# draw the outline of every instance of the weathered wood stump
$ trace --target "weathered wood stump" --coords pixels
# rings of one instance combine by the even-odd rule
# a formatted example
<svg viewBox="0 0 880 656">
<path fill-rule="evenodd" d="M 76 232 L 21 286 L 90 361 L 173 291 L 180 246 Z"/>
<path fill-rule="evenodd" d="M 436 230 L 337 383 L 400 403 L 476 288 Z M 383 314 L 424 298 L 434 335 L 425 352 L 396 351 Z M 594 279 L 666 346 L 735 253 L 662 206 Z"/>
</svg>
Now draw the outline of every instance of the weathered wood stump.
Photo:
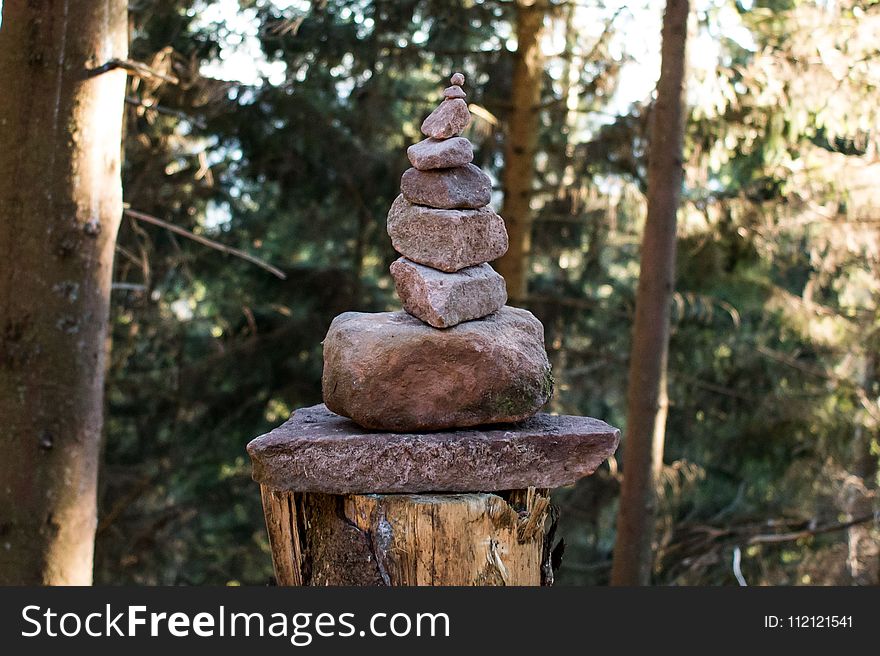
<svg viewBox="0 0 880 656">
<path fill-rule="evenodd" d="M 521 423 L 487 428 L 411 434 L 368 431 L 318 405 L 296 411 L 288 422 L 248 444 L 255 480 L 260 483 L 275 573 L 279 585 L 534 585 L 551 584 L 550 541 L 555 514 L 550 504 L 549 489 L 569 484 L 593 472 L 617 447 L 620 432 L 601 421 L 588 418 L 540 414 Z"/>
<path fill-rule="evenodd" d="M 278 491 L 263 486 L 263 501 L 277 582 L 282 585 L 537 585 L 549 578 L 549 552 L 544 545 L 545 526 L 550 506 L 548 492 L 534 490 L 504 496 L 488 493 L 448 494 L 340 495 Z"/>
</svg>

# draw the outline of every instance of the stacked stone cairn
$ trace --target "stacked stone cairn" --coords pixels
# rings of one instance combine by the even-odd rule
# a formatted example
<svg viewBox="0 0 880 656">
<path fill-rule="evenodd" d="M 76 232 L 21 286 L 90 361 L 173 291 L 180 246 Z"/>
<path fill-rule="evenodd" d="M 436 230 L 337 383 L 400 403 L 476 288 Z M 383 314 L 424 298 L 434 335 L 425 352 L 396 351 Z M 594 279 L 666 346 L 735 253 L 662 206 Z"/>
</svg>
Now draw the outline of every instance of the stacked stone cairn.
<svg viewBox="0 0 880 656">
<path fill-rule="evenodd" d="M 402 432 L 441 430 L 521 421 L 537 413 L 552 395 L 552 377 L 544 345 L 542 324 L 527 310 L 506 306 L 507 294 L 504 280 L 488 263 L 507 252 L 508 238 L 503 219 L 489 207 L 492 181 L 473 163 L 473 146 L 462 134 L 471 120 L 463 89 L 464 76 L 456 72 L 444 94 L 444 100 L 425 120 L 420 129 L 427 138 L 409 147 L 407 154 L 413 166 L 402 175 L 401 192 L 390 208 L 386 225 L 394 247 L 402 256 L 390 266 L 404 311 L 377 313 L 348 312 L 334 318 L 324 342 L 323 396 L 327 408 L 369 429 Z"/>
</svg>

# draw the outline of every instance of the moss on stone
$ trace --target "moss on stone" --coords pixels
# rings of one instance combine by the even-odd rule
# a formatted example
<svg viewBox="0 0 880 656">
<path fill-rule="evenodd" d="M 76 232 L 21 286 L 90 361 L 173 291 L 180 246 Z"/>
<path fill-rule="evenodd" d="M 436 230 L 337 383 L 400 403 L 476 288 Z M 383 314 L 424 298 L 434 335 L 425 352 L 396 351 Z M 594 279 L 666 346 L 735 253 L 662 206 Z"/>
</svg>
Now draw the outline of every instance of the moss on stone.
<svg viewBox="0 0 880 656">
<path fill-rule="evenodd" d="M 542 380 L 541 390 L 544 398 L 548 401 L 552 396 L 555 385 L 555 380 L 549 367 L 548 367 Z"/>
<path fill-rule="evenodd" d="M 529 411 L 533 406 L 530 397 L 521 391 L 513 390 L 508 394 L 496 396 L 491 402 L 492 413 L 502 416 L 518 416 Z"/>
<path fill-rule="evenodd" d="M 543 377 L 538 381 L 537 390 L 535 385 L 512 388 L 487 399 L 485 404 L 495 415 L 512 417 L 526 415 L 536 412 L 543 401 L 549 400 L 554 386 L 554 380 L 548 368 Z"/>
</svg>

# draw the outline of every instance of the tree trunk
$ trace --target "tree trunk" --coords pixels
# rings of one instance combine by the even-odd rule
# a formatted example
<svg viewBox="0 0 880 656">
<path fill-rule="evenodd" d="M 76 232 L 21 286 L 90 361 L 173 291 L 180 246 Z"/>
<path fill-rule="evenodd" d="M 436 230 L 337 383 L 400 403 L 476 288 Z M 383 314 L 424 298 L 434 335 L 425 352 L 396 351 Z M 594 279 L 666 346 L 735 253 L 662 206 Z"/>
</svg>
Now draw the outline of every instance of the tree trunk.
<svg viewBox="0 0 880 656">
<path fill-rule="evenodd" d="M 125 73 L 117 69 L 97 75 L 88 73 L 108 60 L 127 57 L 127 4 L 125 0 L 62 0 L 42 2 L 4 0 L 0 42 L 0 249 L 5 263 L 0 274 L 0 418 L 0 584 L 87 584 L 91 583 L 99 448 L 101 439 L 105 346 L 114 245 L 121 209 L 120 159 Z"/>
<path fill-rule="evenodd" d="M 509 237 L 509 250 L 495 264 L 495 268 L 505 278 L 509 296 L 514 301 L 523 299 L 527 293 L 528 256 L 530 251 L 532 218 L 530 205 L 533 193 L 534 163 L 538 137 L 544 59 L 540 45 L 549 5 L 543 0 L 516 0 L 516 31 L 517 41 L 511 91 L 511 109 L 508 120 L 505 150 L 505 160 L 502 178 L 504 201 L 501 214 L 505 221 Z"/>
<path fill-rule="evenodd" d="M 849 474 L 843 485 L 844 508 L 849 520 L 870 514 L 876 510 L 878 461 L 872 447 L 879 440 L 876 431 L 858 422 L 851 448 L 852 457 L 849 468 Z M 868 586 L 880 584 L 880 544 L 876 522 L 868 522 L 855 525 L 847 529 L 847 568 L 852 585 Z M 877 379 L 878 359 L 876 348 L 872 348 L 878 341 L 876 333 L 866 329 L 865 344 L 869 348 L 862 364 L 863 370 L 860 383 L 865 390 L 871 389 Z M 869 427 L 873 422 L 868 418 Z"/>
<path fill-rule="evenodd" d="M 263 505 L 278 585 L 337 586 L 441 586 L 538 585 L 552 583 L 549 542 L 553 532 L 548 491 L 533 488 L 504 494 L 480 493 L 339 495 L 277 491 L 262 485 Z"/>
<path fill-rule="evenodd" d="M 626 437 L 623 462 L 623 480 L 611 579 L 613 585 L 644 585 L 649 583 L 652 566 L 652 544 L 656 504 L 656 484 L 662 461 L 668 401 L 666 383 L 671 297 L 673 292 L 676 244 L 676 215 L 679 204 L 683 173 L 682 150 L 684 130 L 684 103 L 683 99 L 688 0 L 667 0 L 662 31 L 662 60 L 656 102 L 652 112 L 648 172 L 648 210 L 641 251 L 641 265 L 629 368 Z"/>
</svg>

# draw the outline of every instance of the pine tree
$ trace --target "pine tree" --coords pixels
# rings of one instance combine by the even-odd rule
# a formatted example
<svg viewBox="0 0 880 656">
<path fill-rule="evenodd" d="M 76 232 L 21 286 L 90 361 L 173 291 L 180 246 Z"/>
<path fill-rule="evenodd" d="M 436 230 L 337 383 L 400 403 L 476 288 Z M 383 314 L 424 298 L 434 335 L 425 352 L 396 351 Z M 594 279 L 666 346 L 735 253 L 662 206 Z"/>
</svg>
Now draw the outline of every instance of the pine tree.
<svg viewBox="0 0 880 656">
<path fill-rule="evenodd" d="M 676 216 L 679 204 L 683 174 L 682 149 L 684 133 L 684 102 L 683 97 L 687 25 L 689 0 L 668 0 L 663 22 L 661 72 L 651 121 L 648 172 L 648 211 L 642 243 L 641 262 L 628 382 L 626 440 L 624 446 L 624 472 L 611 583 L 619 585 L 644 585 L 650 582 L 651 564 L 651 546 L 656 505 L 656 484 L 662 460 L 668 402 L 666 388 L 666 373 L 669 339 L 671 302 L 674 284 L 676 241 Z"/>
<path fill-rule="evenodd" d="M 63 4 L 6 0 L 0 32 L 0 232 L 0 250 L 5 258 L 0 284 L 0 457 L 0 584 L 89 584 L 92 579 L 93 542 L 96 523 L 96 491 L 103 416 L 103 387 L 111 273 L 116 233 L 122 210 L 120 158 L 125 72 L 99 68 L 114 59 L 125 59 L 127 52 L 127 3 L 123 0 L 72 0 Z"/>
</svg>

